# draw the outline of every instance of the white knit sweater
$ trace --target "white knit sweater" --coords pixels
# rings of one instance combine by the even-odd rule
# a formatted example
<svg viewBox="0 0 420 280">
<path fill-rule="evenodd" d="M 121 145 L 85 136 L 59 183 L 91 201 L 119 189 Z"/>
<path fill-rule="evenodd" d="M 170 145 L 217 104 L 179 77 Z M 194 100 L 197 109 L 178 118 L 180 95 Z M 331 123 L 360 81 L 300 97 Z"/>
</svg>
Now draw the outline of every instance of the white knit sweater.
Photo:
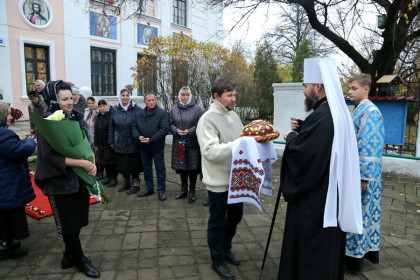
<svg viewBox="0 0 420 280">
<path fill-rule="evenodd" d="M 196 131 L 201 152 L 201 156 L 203 177 L 203 182 L 209 191 L 216 192 L 224 192 L 228 191 L 232 156 L 232 142 L 239 137 L 243 127 L 242 123 L 238 115 L 234 111 L 229 111 L 219 102 L 214 100 L 209 109 L 199 120 Z"/>
</svg>

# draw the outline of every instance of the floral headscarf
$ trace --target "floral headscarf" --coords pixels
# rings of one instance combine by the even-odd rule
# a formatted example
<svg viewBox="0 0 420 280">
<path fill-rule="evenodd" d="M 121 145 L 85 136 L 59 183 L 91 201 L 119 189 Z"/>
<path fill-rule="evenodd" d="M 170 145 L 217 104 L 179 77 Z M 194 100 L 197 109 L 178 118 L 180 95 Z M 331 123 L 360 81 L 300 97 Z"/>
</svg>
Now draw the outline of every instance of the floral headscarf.
<svg viewBox="0 0 420 280">
<path fill-rule="evenodd" d="M 0 101 L 0 123 L 6 125 L 7 123 L 7 118 L 9 110 L 10 105 L 9 103 Z"/>
</svg>

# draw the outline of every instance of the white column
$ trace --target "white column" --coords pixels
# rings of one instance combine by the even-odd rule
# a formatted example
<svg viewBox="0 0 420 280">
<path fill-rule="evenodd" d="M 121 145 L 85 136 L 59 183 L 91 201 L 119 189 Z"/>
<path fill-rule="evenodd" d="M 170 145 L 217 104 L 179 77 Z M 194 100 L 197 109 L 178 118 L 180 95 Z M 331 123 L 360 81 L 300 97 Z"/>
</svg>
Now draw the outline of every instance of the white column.
<svg viewBox="0 0 420 280">
<path fill-rule="evenodd" d="M 289 83 L 285 84 L 273 84 L 274 94 L 274 119 L 273 124 L 276 130 L 280 131 L 280 137 L 276 140 L 283 141 L 283 136 L 286 132 L 291 130 L 290 123 L 290 118 L 293 117 L 304 120 L 311 112 L 306 112 L 304 103 L 305 97 L 303 93 L 303 87 L 301 83 Z"/>
</svg>

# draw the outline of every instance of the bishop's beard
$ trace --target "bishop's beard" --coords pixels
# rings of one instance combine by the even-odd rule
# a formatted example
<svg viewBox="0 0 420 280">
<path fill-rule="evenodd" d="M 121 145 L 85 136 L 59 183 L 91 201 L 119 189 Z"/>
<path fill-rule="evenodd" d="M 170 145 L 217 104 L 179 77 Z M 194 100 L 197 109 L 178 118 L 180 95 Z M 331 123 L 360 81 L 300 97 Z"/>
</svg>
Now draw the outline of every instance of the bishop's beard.
<svg viewBox="0 0 420 280">
<path fill-rule="evenodd" d="M 308 112 L 308 111 L 312 110 L 318 101 L 316 97 L 315 93 L 314 91 L 310 93 L 309 96 L 306 97 L 305 102 L 306 111 Z"/>
</svg>

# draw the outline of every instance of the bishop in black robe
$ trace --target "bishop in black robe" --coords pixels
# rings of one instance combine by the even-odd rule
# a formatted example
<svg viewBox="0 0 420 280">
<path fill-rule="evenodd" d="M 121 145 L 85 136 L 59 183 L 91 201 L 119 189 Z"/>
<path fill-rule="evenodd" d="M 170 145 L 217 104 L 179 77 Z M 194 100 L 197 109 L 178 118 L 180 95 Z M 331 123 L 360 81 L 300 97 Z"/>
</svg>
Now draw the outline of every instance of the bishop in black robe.
<svg viewBox="0 0 420 280">
<path fill-rule="evenodd" d="M 324 212 L 329 181 L 330 161 L 334 132 L 333 118 L 326 98 L 322 98 L 313 107 L 314 111 L 304 121 L 300 121 L 298 131 L 289 133 L 286 139 L 286 145 L 282 160 L 280 187 L 287 205 L 287 211 L 278 279 L 316 279 L 329 280 L 344 279 L 345 233 L 338 227 L 323 228 Z"/>
</svg>

